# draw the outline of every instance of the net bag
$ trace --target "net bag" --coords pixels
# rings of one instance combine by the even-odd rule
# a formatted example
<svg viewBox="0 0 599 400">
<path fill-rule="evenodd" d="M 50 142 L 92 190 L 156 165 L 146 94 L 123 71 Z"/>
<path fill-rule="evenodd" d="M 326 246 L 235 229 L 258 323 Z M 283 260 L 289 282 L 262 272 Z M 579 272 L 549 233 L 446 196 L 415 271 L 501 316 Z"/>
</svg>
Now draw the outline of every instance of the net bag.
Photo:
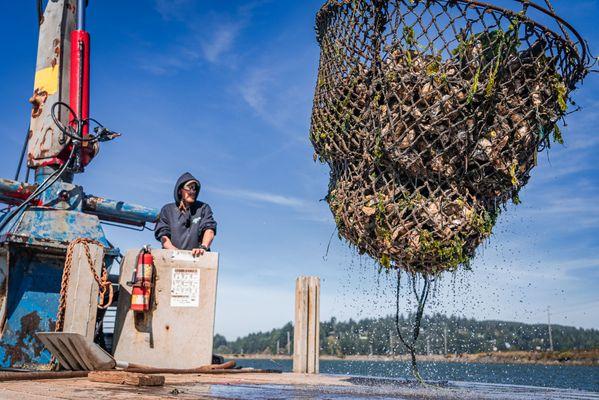
<svg viewBox="0 0 599 400">
<path fill-rule="evenodd" d="M 329 165 L 331 172 L 327 199 L 341 236 L 385 267 L 430 274 L 453 269 L 468 262 L 478 245 L 490 235 L 500 206 L 510 199 L 517 201 L 517 193 L 527 182 L 539 151 L 562 139 L 557 123 L 567 112 L 571 93 L 587 73 L 590 62 L 586 44 L 574 29 L 552 11 L 526 1 L 518 12 L 475 1 L 450 0 L 328 0 L 317 14 L 316 28 L 321 54 L 313 107 L 310 134 L 316 158 Z M 543 24 L 532 19 L 534 13 Z"/>
</svg>

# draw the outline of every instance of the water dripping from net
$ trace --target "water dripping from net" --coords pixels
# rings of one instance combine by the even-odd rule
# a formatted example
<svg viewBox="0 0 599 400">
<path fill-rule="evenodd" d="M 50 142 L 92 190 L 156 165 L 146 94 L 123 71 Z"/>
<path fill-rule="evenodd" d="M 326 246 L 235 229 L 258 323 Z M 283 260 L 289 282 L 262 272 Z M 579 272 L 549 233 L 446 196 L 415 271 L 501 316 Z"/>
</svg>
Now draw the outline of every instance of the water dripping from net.
<svg viewBox="0 0 599 400">
<path fill-rule="evenodd" d="M 407 340 L 401 331 L 400 312 L 401 270 L 397 269 L 396 303 L 395 326 L 399 339 L 410 354 L 411 360 L 411 371 L 416 380 L 421 384 L 425 384 L 424 380 L 419 372 L 416 357 L 416 345 L 420 332 L 422 319 L 426 303 L 430 293 L 431 285 L 436 280 L 432 277 L 425 274 L 421 275 L 422 279 L 422 287 L 418 289 L 418 275 L 415 273 L 407 273 L 409 278 L 409 283 L 412 293 L 416 299 L 417 307 L 412 328 L 412 335 L 411 340 Z"/>
</svg>

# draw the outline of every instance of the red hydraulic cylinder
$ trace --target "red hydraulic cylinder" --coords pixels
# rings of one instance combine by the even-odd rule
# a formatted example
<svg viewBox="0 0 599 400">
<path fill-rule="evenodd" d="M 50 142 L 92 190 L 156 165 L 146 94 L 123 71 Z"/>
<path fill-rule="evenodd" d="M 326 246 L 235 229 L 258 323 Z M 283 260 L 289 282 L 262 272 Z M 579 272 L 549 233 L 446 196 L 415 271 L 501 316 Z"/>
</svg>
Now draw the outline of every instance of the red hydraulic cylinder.
<svg viewBox="0 0 599 400">
<path fill-rule="evenodd" d="M 71 33 L 71 55 L 70 78 L 70 99 L 69 104 L 71 108 L 76 114 L 76 116 L 71 115 L 70 118 L 71 125 L 76 117 L 85 122 L 89 118 L 90 82 L 90 36 L 88 32 L 84 30 L 73 30 Z M 83 167 L 90 162 L 94 151 L 84 142 L 82 148 L 83 153 L 81 155 Z M 81 133 L 84 137 L 88 135 L 89 131 L 89 125 L 84 122 Z"/>
</svg>

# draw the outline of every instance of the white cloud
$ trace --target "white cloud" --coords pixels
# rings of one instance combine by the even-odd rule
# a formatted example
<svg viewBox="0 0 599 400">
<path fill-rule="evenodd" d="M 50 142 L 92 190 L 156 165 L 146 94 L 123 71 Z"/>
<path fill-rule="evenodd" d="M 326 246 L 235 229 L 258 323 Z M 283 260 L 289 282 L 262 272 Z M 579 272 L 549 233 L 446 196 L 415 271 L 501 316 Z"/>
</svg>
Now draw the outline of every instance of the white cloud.
<svg viewBox="0 0 599 400">
<path fill-rule="evenodd" d="M 155 8 L 157 12 L 161 15 L 163 19 L 168 20 L 182 20 L 186 14 L 186 9 L 188 9 L 190 5 L 190 0 L 155 0 Z"/>
<path fill-rule="evenodd" d="M 238 8 L 233 15 L 219 15 L 213 16 L 210 21 L 198 24 L 198 20 L 189 24 L 190 28 L 197 31 L 197 26 L 202 26 L 205 28 L 198 32 L 198 37 L 205 59 L 211 63 L 218 64 L 223 64 L 222 57 L 226 54 L 231 51 L 237 38 L 242 30 L 249 24 L 253 16 L 254 10 L 267 2 L 261 0 L 257 0 L 243 5 Z"/>
<path fill-rule="evenodd" d="M 217 27 L 212 35 L 206 40 L 201 40 L 201 46 L 205 59 L 212 63 L 218 63 L 222 55 L 230 50 L 239 32 L 243 27 L 243 23 L 233 23 L 231 24 L 225 24 Z"/>
<path fill-rule="evenodd" d="M 323 224 L 331 224 L 332 220 L 326 204 L 315 200 L 306 200 L 295 197 L 273 193 L 248 190 L 236 188 L 208 188 L 207 191 L 238 200 L 247 202 L 267 204 L 286 208 L 293 212 L 292 216 L 298 220 L 307 221 Z"/>
<path fill-rule="evenodd" d="M 162 53 L 155 52 L 152 57 L 144 57 L 140 60 L 139 65 L 141 68 L 155 75 L 167 75 L 179 71 L 190 69 L 196 64 L 201 55 L 187 47 L 174 47 Z"/>
<path fill-rule="evenodd" d="M 226 196 L 238 199 L 271 204 L 286 207 L 297 208 L 302 208 L 306 206 L 306 201 L 293 197 L 270 193 L 253 191 L 241 189 L 233 189 L 211 188 L 209 191 Z"/>
<path fill-rule="evenodd" d="M 295 142 L 307 143 L 307 123 L 310 119 L 311 103 L 313 88 L 312 81 L 305 81 L 305 75 L 290 83 L 288 76 L 298 75 L 298 63 L 266 62 L 249 69 L 244 78 L 238 85 L 237 89 L 246 103 L 255 113 L 261 119 Z"/>
<path fill-rule="evenodd" d="M 239 88 L 241 93 L 242 97 L 251 108 L 260 116 L 267 117 L 265 113 L 266 97 L 267 84 L 273 81 L 271 77 L 272 72 L 267 69 L 263 68 L 261 69 L 255 69 L 251 71 L 246 79 Z"/>
<path fill-rule="evenodd" d="M 189 69 L 197 65 L 202 60 L 212 64 L 226 65 L 231 64 L 231 57 L 227 57 L 231 52 L 240 33 L 250 22 L 255 8 L 264 3 L 258 0 L 240 7 L 232 14 L 219 14 L 207 12 L 197 13 L 195 9 L 196 4 L 188 0 L 155 0 L 155 8 L 165 21 L 175 21 L 186 29 L 184 34 L 172 42 L 176 43 L 161 52 L 154 50 L 150 56 L 146 54 L 140 58 L 140 67 L 149 72 L 156 75 L 166 75 Z"/>
</svg>

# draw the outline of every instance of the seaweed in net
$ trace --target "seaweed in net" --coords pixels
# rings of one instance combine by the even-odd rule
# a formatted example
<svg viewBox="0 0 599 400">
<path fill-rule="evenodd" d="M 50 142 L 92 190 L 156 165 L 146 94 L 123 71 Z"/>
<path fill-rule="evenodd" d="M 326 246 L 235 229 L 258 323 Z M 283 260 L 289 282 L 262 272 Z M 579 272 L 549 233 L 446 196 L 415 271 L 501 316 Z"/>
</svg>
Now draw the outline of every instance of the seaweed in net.
<svg viewBox="0 0 599 400">
<path fill-rule="evenodd" d="M 340 237 L 378 261 L 382 268 L 403 270 L 413 275 L 421 274 L 427 282 L 443 271 L 451 271 L 468 264 L 479 244 L 490 236 L 502 205 L 509 200 L 519 203 L 518 192 L 528 181 L 539 151 L 564 140 L 556 123 L 566 115 L 572 92 L 592 66 L 586 43 L 573 28 L 553 12 L 528 1 L 523 2 L 523 12 L 517 12 L 473 0 L 328 0 L 315 18 L 321 54 L 311 122 L 310 136 L 316 158 L 330 166 L 329 192 L 326 198 L 335 219 Z M 531 9 L 560 29 L 561 34 L 537 22 L 527 13 Z M 421 316 L 430 285 L 426 283 L 427 292 L 417 296 Z M 414 358 L 414 346 L 402 339 Z"/>
</svg>

